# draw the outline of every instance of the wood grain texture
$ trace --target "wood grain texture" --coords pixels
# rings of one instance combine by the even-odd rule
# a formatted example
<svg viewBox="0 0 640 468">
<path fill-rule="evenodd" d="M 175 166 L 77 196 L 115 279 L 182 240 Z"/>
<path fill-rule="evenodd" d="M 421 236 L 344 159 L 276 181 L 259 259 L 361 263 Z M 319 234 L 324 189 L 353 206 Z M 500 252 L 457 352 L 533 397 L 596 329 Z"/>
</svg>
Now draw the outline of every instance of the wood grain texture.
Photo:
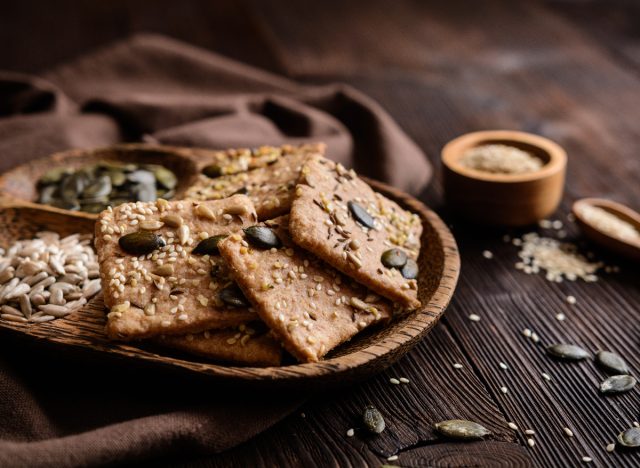
<svg viewBox="0 0 640 468">
<path fill-rule="evenodd" d="M 40 324 L 0 321 L 0 327 L 63 345 L 90 349 L 130 360 L 173 367 L 212 376 L 219 380 L 234 380 L 258 385 L 340 385 L 367 377 L 389 366 L 415 345 L 439 321 L 455 290 L 460 265 L 457 247 L 452 235 L 438 216 L 412 197 L 376 181 L 368 180 L 372 187 L 420 216 L 423 224 L 422 243 L 424 247 L 418 260 L 421 272 L 418 278 L 418 295 L 423 306 L 410 314 L 400 317 L 389 325 L 363 333 L 330 353 L 328 357 L 320 362 L 268 368 L 223 366 L 208 362 L 196 357 L 186 358 L 158 352 L 152 346 L 109 342 L 104 332 L 105 320 L 105 308 L 101 298 L 94 298 L 86 306 L 62 319 Z M 7 227 L 0 235 L 0 245 L 6 247 L 16 240 L 30 237 L 40 229 L 51 230 L 67 235 L 71 232 L 92 232 L 92 218 L 85 215 L 26 202 L 10 207 L 16 198 L 5 199 L 9 207 L 0 210 L 0 223 Z M 22 171 L 27 177 L 32 169 L 47 166 L 42 159 L 35 163 L 15 169 L 12 175 L 5 175 L 4 180 L 10 182 Z M 55 163 L 75 162 L 83 152 L 76 151 L 52 158 Z M 142 153 L 148 159 L 161 153 L 163 159 L 181 156 L 156 148 Z M 90 152 L 93 158 L 105 153 L 110 157 L 121 154 L 122 148 Z M 196 174 L 185 172 L 179 176 L 184 180 L 191 180 Z M 140 157 L 140 147 L 127 153 Z M 189 168 L 196 169 L 192 163 Z"/>
</svg>

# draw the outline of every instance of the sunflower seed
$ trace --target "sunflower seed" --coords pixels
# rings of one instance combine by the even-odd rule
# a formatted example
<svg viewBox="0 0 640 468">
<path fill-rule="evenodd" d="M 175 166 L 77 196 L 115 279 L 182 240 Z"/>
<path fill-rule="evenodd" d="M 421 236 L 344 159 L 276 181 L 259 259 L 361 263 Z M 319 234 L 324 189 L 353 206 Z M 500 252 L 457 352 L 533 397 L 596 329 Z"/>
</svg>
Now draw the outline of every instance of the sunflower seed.
<svg viewBox="0 0 640 468">
<path fill-rule="evenodd" d="M 0 309 L 2 313 L 3 314 L 19 316 L 23 316 L 24 315 L 22 312 L 15 308 L 11 306 L 7 305 L 2 305 Z"/>
<path fill-rule="evenodd" d="M 370 406 L 365 407 L 363 413 L 362 418 L 364 425 L 368 431 L 375 434 L 379 434 L 383 432 L 386 426 L 384 419 L 381 413 L 374 406 L 368 405 Z"/>
<path fill-rule="evenodd" d="M 249 242 L 254 246 L 265 249 L 276 248 L 280 248 L 282 244 L 280 240 L 273 229 L 263 226 L 251 226 L 243 230 Z"/>
<path fill-rule="evenodd" d="M 555 344 L 546 348 L 547 353 L 555 357 L 566 360 L 571 360 L 575 361 L 585 359 L 590 357 L 590 355 L 587 351 L 580 347 L 575 345 L 569 344 Z"/>
<path fill-rule="evenodd" d="M 37 317 L 33 316 L 32 315 L 31 321 L 37 323 L 41 323 L 50 321 L 55 320 L 56 317 L 52 315 L 42 315 Z"/>
<path fill-rule="evenodd" d="M 156 268 L 153 272 L 155 274 L 159 276 L 167 277 L 173 275 L 174 272 L 174 268 L 173 264 L 168 263 L 160 266 Z"/>
<path fill-rule="evenodd" d="M 177 229 L 178 239 L 181 245 L 185 245 L 188 242 L 190 234 L 190 230 L 188 226 L 184 224 Z"/>
<path fill-rule="evenodd" d="M 215 236 L 209 237 L 199 242 L 197 246 L 192 250 L 192 254 L 201 255 L 218 255 L 219 253 L 218 246 L 219 242 L 227 237 L 227 235 L 217 235 Z"/>
<path fill-rule="evenodd" d="M 28 296 L 25 293 L 18 298 L 19 300 L 20 308 L 22 312 L 22 313 L 27 319 L 31 317 L 32 311 L 32 306 Z"/>
<path fill-rule="evenodd" d="M 632 427 L 620 433 L 617 437 L 618 443 L 624 447 L 629 448 L 635 448 L 640 447 L 640 428 Z"/>
<path fill-rule="evenodd" d="M 0 318 L 1 318 L 8 321 L 17 322 L 23 322 L 23 323 L 28 321 L 25 317 L 8 314 L 0 314 Z"/>
<path fill-rule="evenodd" d="M 199 204 L 194 210 L 196 214 L 197 215 L 204 218 L 211 220 L 215 220 L 215 216 L 214 214 L 209 207 L 203 204 Z"/>
<path fill-rule="evenodd" d="M 72 310 L 65 306 L 56 305 L 52 304 L 46 304 L 37 307 L 42 311 L 49 315 L 52 315 L 57 318 L 63 317 L 68 315 Z"/>
<path fill-rule="evenodd" d="M 381 261 L 384 266 L 388 268 L 394 268 L 401 269 L 407 262 L 408 257 L 405 252 L 399 249 L 395 248 L 385 251 L 381 256 Z"/>
<path fill-rule="evenodd" d="M 601 393 L 609 394 L 613 394 L 626 392 L 630 390 L 635 386 L 637 382 L 635 378 L 629 375 L 616 375 L 610 377 L 601 383 L 600 388 Z"/>
<path fill-rule="evenodd" d="M 166 243 L 162 237 L 147 231 L 136 231 L 120 238 L 118 243 L 122 250 L 130 254 L 137 256 L 148 254 L 166 245 Z"/>
<path fill-rule="evenodd" d="M 366 227 L 372 229 L 374 228 L 374 220 L 372 216 L 360 205 L 354 201 L 349 201 L 347 205 L 354 219 L 361 224 Z"/>
<path fill-rule="evenodd" d="M 163 223 L 170 227 L 176 228 L 180 227 L 183 223 L 183 221 L 182 217 L 174 213 L 170 213 L 162 217 L 161 220 Z"/>
<path fill-rule="evenodd" d="M 466 420 L 455 419 L 438 422 L 434 426 L 437 431 L 443 435 L 449 438 L 463 440 L 469 440 L 482 438 L 490 434 L 490 431 L 478 423 Z"/>
<path fill-rule="evenodd" d="M 610 374 L 618 375 L 629 374 L 629 369 L 627 365 L 623 359 L 618 355 L 612 352 L 608 351 L 598 351 L 596 355 L 596 363 L 605 371 Z"/>
<path fill-rule="evenodd" d="M 153 231 L 161 228 L 164 224 L 163 222 L 156 220 L 146 220 L 148 221 L 144 221 L 139 224 L 140 229 L 151 231 Z"/>
</svg>

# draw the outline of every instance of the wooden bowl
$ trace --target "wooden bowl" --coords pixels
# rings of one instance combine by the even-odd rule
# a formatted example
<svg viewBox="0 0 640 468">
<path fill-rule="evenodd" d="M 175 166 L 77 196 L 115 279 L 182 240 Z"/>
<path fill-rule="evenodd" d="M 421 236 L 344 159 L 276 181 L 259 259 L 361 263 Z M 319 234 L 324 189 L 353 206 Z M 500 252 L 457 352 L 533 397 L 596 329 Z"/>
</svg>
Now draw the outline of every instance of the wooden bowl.
<svg viewBox="0 0 640 468">
<path fill-rule="evenodd" d="M 640 214 L 628 207 L 619 203 L 610 200 L 598 198 L 584 198 L 577 201 L 573 204 L 572 211 L 576 218 L 577 222 L 586 236 L 595 243 L 613 252 L 630 259 L 640 261 L 640 241 L 628 241 L 612 236 L 591 224 L 586 220 L 582 213 L 582 208 L 586 205 L 598 207 L 633 225 L 640 232 Z"/>
<path fill-rule="evenodd" d="M 13 200 L 15 204 L 40 207 L 56 213 L 72 214 L 87 219 L 97 219 L 97 215 L 80 211 L 71 211 L 36 203 L 38 195 L 37 182 L 44 173 L 51 169 L 59 167 L 78 168 L 93 164 L 99 161 L 105 161 L 161 164 L 175 173 L 178 179 L 175 198 L 180 197 L 195 180 L 198 169 L 197 158 L 205 159 L 204 150 L 143 144 L 125 144 L 94 149 L 77 149 L 56 153 L 47 157 L 30 161 L 6 172 L 0 176 L 0 196 Z"/>
<path fill-rule="evenodd" d="M 565 151 L 557 144 L 543 137 L 523 132 L 499 130 L 468 133 L 453 140 L 442 149 L 443 176 L 446 201 L 449 206 L 467 218 L 483 224 L 511 226 L 521 226 L 534 223 L 552 214 L 560 203 L 563 193 L 567 159 Z M 487 144 L 501 144 L 518 148 L 530 153 L 544 161 L 541 170 L 522 174 L 497 174 L 472 169 L 462 166 L 459 161 L 468 149 Z"/>
<path fill-rule="evenodd" d="M 389 366 L 413 347 L 439 321 L 453 294 L 459 274 L 460 259 L 454 238 L 440 218 L 420 202 L 410 196 L 379 182 L 366 180 L 372 187 L 420 216 L 423 224 L 422 244 L 423 248 L 419 259 L 420 275 L 418 279 L 419 295 L 423 307 L 383 328 L 369 330 L 331 352 L 327 358 L 321 362 L 263 368 L 228 366 L 217 364 L 196 356 L 190 356 L 144 343 L 118 343 L 108 341 L 104 331 L 106 316 L 101 294 L 92 299 L 86 306 L 63 319 L 37 324 L 11 322 L 0 320 L 0 328 L 23 336 L 80 351 L 98 353 L 127 361 L 133 364 L 147 364 L 209 376 L 221 382 L 248 384 L 262 386 L 277 386 L 342 385 L 374 374 Z M 70 212 L 23 201 L 13 198 L 0 200 L 0 221 L 5 227 L 0 233 L 0 247 L 5 247 L 18 239 L 29 238 L 38 230 L 47 229 L 65 235 L 74 232 L 93 232 L 93 219 L 84 213 Z"/>
</svg>

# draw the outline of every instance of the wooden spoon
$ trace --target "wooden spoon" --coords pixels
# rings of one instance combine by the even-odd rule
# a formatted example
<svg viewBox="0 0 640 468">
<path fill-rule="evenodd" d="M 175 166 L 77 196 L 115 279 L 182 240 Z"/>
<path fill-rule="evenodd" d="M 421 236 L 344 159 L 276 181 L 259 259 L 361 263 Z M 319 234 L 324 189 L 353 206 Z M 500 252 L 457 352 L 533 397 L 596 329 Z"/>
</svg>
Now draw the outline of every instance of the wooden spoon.
<svg viewBox="0 0 640 468">
<path fill-rule="evenodd" d="M 586 198 L 576 201 L 573 205 L 572 210 L 578 223 L 586 236 L 594 242 L 606 248 L 627 258 L 640 261 L 640 236 L 636 239 L 623 239 L 612 235 L 597 227 L 585 219 L 583 211 L 585 206 L 589 205 L 600 208 L 612 214 L 634 226 L 637 231 L 640 232 L 640 214 L 632 209 L 622 204 L 610 200 L 598 198 Z"/>
</svg>

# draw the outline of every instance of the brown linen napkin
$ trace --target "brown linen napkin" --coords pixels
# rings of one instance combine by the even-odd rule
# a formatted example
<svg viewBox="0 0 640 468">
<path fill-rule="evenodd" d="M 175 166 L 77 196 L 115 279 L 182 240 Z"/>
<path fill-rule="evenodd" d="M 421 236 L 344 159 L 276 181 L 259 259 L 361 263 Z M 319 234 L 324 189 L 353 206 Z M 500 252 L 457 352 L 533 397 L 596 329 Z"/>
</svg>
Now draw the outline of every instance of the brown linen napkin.
<svg viewBox="0 0 640 468">
<path fill-rule="evenodd" d="M 90 54 L 36 78 L 20 74 L 0 72 L 0 171 L 31 159 L 73 147 L 103 146 L 122 141 L 148 140 L 167 144 L 221 148 L 304 141 L 325 141 L 328 145 L 328 155 L 369 175 L 415 193 L 427 183 L 432 172 L 424 154 L 374 101 L 346 85 L 305 86 L 164 37 L 142 35 Z M 289 392 L 267 395 L 240 388 L 225 390 L 209 380 L 195 382 L 159 369 L 141 371 L 124 362 L 117 365 L 94 356 L 90 364 L 65 351 L 41 352 L 26 341 L 15 341 L 2 332 L 0 342 L 0 466 L 88 466 L 158 460 L 181 454 L 181 458 L 221 452 L 255 436 L 299 407 L 305 395 Z"/>
</svg>

